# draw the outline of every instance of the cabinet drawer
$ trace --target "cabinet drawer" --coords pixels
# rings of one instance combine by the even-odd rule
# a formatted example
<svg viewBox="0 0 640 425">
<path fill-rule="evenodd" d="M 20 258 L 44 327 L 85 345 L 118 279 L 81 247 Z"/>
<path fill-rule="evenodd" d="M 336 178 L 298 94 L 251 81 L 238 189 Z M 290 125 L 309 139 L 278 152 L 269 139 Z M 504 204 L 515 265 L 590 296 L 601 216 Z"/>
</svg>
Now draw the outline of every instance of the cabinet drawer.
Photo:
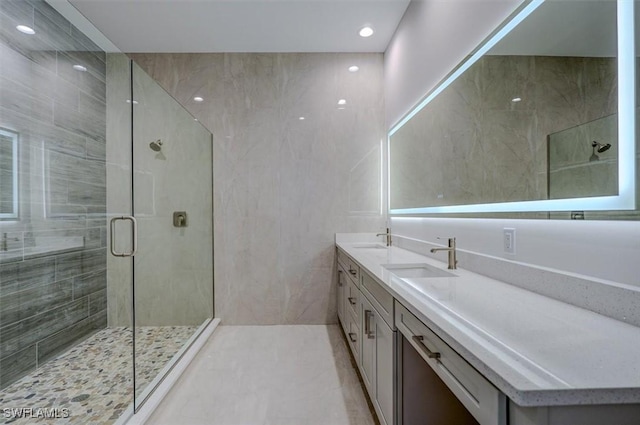
<svg viewBox="0 0 640 425">
<path fill-rule="evenodd" d="M 360 310 L 359 306 L 360 290 L 356 286 L 354 282 L 350 279 L 346 279 L 347 285 L 345 289 L 345 310 L 350 312 L 356 320 L 356 324 L 360 322 Z"/>
<path fill-rule="evenodd" d="M 441 339 L 402 305 L 395 301 L 395 324 L 408 341 L 433 370 L 481 425 L 497 425 L 505 423 L 506 413 L 506 397 Z"/>
<path fill-rule="evenodd" d="M 358 325 L 359 322 L 356 319 L 351 313 L 345 314 L 347 321 L 347 338 L 351 349 L 355 359 L 356 359 L 356 363 L 360 364 L 360 359 L 359 355 L 360 351 L 360 339 L 361 335 L 359 326 Z"/>
<path fill-rule="evenodd" d="M 338 253 L 338 262 L 342 264 L 349 277 L 353 279 L 355 284 L 359 287 L 360 269 L 356 262 L 351 259 L 348 255 L 343 252 L 339 250 Z"/>
<path fill-rule="evenodd" d="M 393 303 L 394 299 L 390 293 L 388 292 L 366 272 L 361 272 L 362 278 L 361 286 L 362 292 L 373 305 L 384 321 L 394 330 Z"/>
</svg>

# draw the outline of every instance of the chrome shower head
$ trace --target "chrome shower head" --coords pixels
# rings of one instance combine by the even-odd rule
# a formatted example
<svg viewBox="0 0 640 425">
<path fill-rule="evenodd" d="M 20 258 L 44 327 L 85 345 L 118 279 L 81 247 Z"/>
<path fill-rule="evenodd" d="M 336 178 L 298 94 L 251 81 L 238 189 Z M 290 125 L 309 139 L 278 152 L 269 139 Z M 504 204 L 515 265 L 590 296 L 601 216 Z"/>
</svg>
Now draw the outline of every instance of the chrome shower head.
<svg viewBox="0 0 640 425">
<path fill-rule="evenodd" d="M 602 153 L 606 151 L 611 148 L 611 144 L 607 143 L 608 144 L 602 144 L 596 141 L 594 141 L 592 142 L 592 146 L 596 152 L 596 149 L 598 153 Z"/>
<path fill-rule="evenodd" d="M 149 144 L 150 148 L 154 151 L 157 152 L 161 151 L 162 147 L 162 143 L 161 139 L 156 140 L 158 141 L 154 141 Z"/>
</svg>

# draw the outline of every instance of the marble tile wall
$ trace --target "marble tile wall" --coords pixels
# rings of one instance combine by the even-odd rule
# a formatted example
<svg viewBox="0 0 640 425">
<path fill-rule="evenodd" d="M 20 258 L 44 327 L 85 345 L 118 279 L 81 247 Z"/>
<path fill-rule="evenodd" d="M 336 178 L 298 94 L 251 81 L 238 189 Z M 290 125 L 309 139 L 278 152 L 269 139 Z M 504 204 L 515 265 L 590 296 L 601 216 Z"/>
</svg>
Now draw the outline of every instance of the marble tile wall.
<svg viewBox="0 0 640 425">
<path fill-rule="evenodd" d="M 249 54 L 133 54 L 133 59 L 213 133 L 214 198 L 215 314 L 226 324 L 323 324 L 336 322 L 334 236 L 335 232 L 380 231 L 385 227 L 381 209 L 381 143 L 385 139 L 382 84 L 382 54 Z M 361 69 L 350 74 L 348 67 L 355 64 Z M 344 109 L 338 109 L 339 98 L 347 101 Z M 194 95 L 204 97 L 203 103 L 193 102 Z"/>
<path fill-rule="evenodd" d="M 106 325 L 106 235 L 105 108 L 105 54 L 44 1 L 2 0 L 0 7 L 0 127 L 19 133 L 18 172 L 19 218 L 0 221 L 0 231 L 7 244 L 0 252 L 0 387 L 5 387 L 89 333 Z M 18 24 L 28 25 L 35 30 L 35 35 L 26 35 L 15 30 Z M 87 71 L 74 70 L 73 65 L 83 65 Z"/>
<path fill-rule="evenodd" d="M 615 60 L 608 58 L 589 58 L 514 56 L 485 56 L 473 65 L 391 138 L 391 208 L 403 208 L 544 199 L 548 196 L 548 165 L 547 136 L 616 113 L 617 91 Z M 514 97 L 521 97 L 521 102 L 511 102 Z"/>
</svg>

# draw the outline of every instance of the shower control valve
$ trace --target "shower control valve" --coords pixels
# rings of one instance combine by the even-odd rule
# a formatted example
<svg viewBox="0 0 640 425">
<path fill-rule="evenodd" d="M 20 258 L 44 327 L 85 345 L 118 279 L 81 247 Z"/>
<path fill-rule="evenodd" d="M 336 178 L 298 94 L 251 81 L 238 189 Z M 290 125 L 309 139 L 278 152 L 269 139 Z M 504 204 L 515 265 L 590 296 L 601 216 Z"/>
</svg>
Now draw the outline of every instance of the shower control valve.
<svg viewBox="0 0 640 425">
<path fill-rule="evenodd" d="M 187 222 L 187 213 L 184 211 L 177 211 L 173 213 L 173 223 L 174 227 L 187 227 L 188 223 Z"/>
</svg>

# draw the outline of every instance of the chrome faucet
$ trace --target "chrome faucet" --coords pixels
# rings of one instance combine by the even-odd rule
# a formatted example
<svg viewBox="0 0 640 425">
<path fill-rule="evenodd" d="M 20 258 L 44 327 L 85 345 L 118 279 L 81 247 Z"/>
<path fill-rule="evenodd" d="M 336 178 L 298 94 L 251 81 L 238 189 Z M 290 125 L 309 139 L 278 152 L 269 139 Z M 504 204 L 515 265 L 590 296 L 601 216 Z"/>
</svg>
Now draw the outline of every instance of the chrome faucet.
<svg viewBox="0 0 640 425">
<path fill-rule="evenodd" d="M 390 228 L 386 228 L 386 233 L 380 233 L 376 234 L 376 238 L 378 236 L 382 236 L 382 235 L 386 236 L 386 246 L 391 246 L 392 244 L 391 237 Z"/>
<path fill-rule="evenodd" d="M 448 251 L 448 269 L 457 269 L 456 250 L 456 238 L 448 238 L 448 248 L 432 248 L 429 252 L 434 253 L 440 251 Z"/>
</svg>

